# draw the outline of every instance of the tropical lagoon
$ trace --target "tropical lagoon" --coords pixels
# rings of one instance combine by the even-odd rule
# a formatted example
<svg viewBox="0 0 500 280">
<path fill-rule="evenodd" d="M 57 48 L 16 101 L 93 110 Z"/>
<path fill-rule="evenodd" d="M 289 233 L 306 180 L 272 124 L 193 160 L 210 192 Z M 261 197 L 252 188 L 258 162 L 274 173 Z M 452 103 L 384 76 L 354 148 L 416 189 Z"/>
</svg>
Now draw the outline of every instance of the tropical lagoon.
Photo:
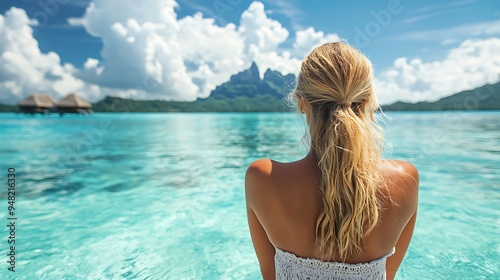
<svg viewBox="0 0 500 280">
<path fill-rule="evenodd" d="M 244 198 L 244 177 L 247 166 L 257 158 L 267 157 L 280 161 L 295 161 L 307 153 L 305 120 L 296 113 L 177 113 L 165 114 L 99 113 L 88 116 L 30 116 L 6 113 L 0 115 L 0 165 L 4 187 L 0 191 L 3 204 L 0 219 L 8 224 L 7 175 L 9 168 L 14 168 L 16 177 L 16 279 L 260 279 L 260 272 L 248 231 Z M 418 218 L 413 240 L 396 279 L 500 279 L 500 123 L 500 111 L 447 111 L 443 112 L 390 112 L 383 117 L 386 140 L 385 157 L 411 161 L 420 171 L 420 188 Z M 13 274 L 8 271 L 9 227 L 3 227 L 1 279 L 9 279 Z"/>
</svg>

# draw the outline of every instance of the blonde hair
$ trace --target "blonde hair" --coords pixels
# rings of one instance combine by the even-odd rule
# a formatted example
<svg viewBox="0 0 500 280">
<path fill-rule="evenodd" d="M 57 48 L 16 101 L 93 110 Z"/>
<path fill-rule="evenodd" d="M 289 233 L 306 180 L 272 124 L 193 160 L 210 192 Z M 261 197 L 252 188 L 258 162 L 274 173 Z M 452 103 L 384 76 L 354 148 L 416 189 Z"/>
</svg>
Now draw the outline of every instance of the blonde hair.
<svg viewBox="0 0 500 280">
<path fill-rule="evenodd" d="M 374 111 L 378 109 L 379 105 L 372 88 L 372 67 L 370 61 L 362 54 L 346 43 L 338 42 L 325 44 L 315 48 L 303 61 L 294 94 L 297 98 L 302 98 L 310 105 L 311 111 L 309 118 L 311 145 L 311 151 L 317 160 L 322 174 L 321 186 L 322 206 L 316 225 L 316 242 L 325 260 L 338 255 L 342 262 L 349 256 L 359 252 L 362 248 L 361 240 L 371 232 L 377 224 L 379 203 L 377 196 L 377 190 L 382 181 L 379 165 L 383 148 L 381 129 L 375 118 Z"/>
</svg>

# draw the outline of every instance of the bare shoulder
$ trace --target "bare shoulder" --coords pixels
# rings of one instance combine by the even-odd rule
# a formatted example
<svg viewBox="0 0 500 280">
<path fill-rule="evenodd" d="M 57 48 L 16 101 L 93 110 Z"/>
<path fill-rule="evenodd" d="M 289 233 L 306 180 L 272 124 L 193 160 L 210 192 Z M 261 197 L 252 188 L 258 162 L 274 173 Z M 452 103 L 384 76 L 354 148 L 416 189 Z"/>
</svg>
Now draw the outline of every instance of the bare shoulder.
<svg viewBox="0 0 500 280">
<path fill-rule="evenodd" d="M 245 181 L 247 188 L 250 187 L 254 188 L 264 185 L 261 183 L 264 183 L 270 179 L 273 169 L 273 161 L 270 159 L 265 158 L 259 159 L 251 163 L 247 169 L 245 177 Z"/>
<path fill-rule="evenodd" d="M 271 159 L 265 158 L 261 158 L 263 159 L 258 159 L 252 162 L 247 169 L 246 177 L 247 176 L 255 176 L 270 175 L 272 168 L 273 161 Z"/>
<path fill-rule="evenodd" d="M 258 159 L 251 163 L 247 169 L 245 177 L 245 191 L 247 203 L 249 206 L 253 206 L 260 201 L 268 196 L 271 191 L 272 186 L 271 182 L 271 178 L 273 166 L 273 160 L 265 158 L 263 159 Z"/>
<path fill-rule="evenodd" d="M 403 181 L 412 186 L 418 187 L 419 181 L 419 174 L 417 169 L 414 165 L 409 162 L 400 160 L 382 160 L 382 170 L 386 176 L 390 177 L 391 181 Z"/>
<path fill-rule="evenodd" d="M 382 163 L 382 169 L 390 195 L 396 203 L 409 209 L 416 209 L 418 200 L 419 174 L 417 168 L 412 164 L 408 162 L 400 160 L 384 160 Z"/>
</svg>

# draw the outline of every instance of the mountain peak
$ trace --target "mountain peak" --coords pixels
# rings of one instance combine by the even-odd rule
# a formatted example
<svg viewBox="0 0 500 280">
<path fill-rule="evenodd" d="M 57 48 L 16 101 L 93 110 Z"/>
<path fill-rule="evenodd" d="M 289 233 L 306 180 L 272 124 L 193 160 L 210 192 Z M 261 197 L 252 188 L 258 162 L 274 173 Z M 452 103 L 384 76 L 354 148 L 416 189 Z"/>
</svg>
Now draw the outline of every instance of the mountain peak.
<svg viewBox="0 0 500 280">
<path fill-rule="evenodd" d="M 230 80 L 232 82 L 256 83 L 260 82 L 259 70 L 255 62 L 253 62 L 250 68 L 244 71 L 232 76 Z"/>
<path fill-rule="evenodd" d="M 258 66 L 257 66 L 255 62 L 252 62 L 251 66 L 249 70 L 254 73 L 254 72 L 258 74 L 259 72 Z"/>
</svg>

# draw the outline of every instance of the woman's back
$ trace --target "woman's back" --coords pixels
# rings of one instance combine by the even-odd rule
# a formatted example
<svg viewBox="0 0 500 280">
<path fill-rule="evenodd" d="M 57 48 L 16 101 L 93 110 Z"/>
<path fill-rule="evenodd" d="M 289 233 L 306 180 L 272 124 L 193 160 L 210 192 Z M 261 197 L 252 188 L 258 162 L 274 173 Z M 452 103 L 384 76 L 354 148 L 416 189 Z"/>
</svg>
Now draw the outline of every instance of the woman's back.
<svg viewBox="0 0 500 280">
<path fill-rule="evenodd" d="M 285 262 L 280 262 L 285 256 L 320 260 L 329 267 L 329 262 L 356 264 L 382 259 L 395 249 L 395 254 L 387 260 L 388 279 L 392 279 L 404 256 L 410 241 L 416 218 L 418 173 L 411 164 L 400 161 L 382 161 L 383 139 L 381 128 L 377 123 L 375 113 L 379 105 L 373 90 L 372 66 L 368 59 L 354 48 L 342 42 L 336 42 L 318 46 L 302 61 L 300 73 L 292 96 L 298 100 L 298 108 L 305 116 L 309 128 L 310 150 L 304 159 L 291 163 L 281 163 L 269 160 L 258 160 L 249 167 L 246 178 L 246 194 L 249 224 L 253 242 L 264 278 L 275 278 L 275 263 L 279 271 L 283 272 Z M 380 275 L 381 265 L 379 261 L 375 274 Z M 286 266 L 290 269 L 306 269 L 304 265 L 298 267 Z M 273 261 L 276 255 L 278 262 Z"/>
<path fill-rule="evenodd" d="M 321 260 L 321 253 L 315 242 L 315 231 L 317 219 L 320 212 L 321 200 L 319 185 L 321 174 L 313 157 L 309 155 L 303 159 L 290 163 L 282 163 L 266 159 L 255 161 L 247 171 L 247 201 L 251 206 L 253 213 L 249 213 L 250 226 L 262 227 L 263 232 L 256 229 L 252 229 L 252 238 L 256 244 L 262 244 L 260 248 L 255 247 L 257 254 L 261 253 L 265 259 L 265 254 L 271 252 L 273 258 L 278 254 L 290 258 L 290 254 L 303 258 Z M 413 230 L 417 202 L 418 182 L 418 174 L 415 168 L 409 163 L 400 161 L 382 161 L 381 168 L 388 187 L 381 186 L 380 193 L 380 208 L 379 223 L 371 233 L 362 240 L 362 252 L 348 257 L 343 263 L 354 264 L 367 263 L 371 261 L 378 260 L 391 253 L 394 248 L 396 253 L 387 260 L 388 279 L 392 279 L 407 249 Z M 268 263 L 261 263 L 262 274 L 272 279 L 276 273 L 274 263 L 267 255 Z M 338 255 L 324 261 L 340 262 Z M 258 218 L 259 222 L 252 222 L 252 218 Z M 406 227 L 406 235 L 401 234 Z M 266 245 L 266 236 L 269 241 Z"/>
</svg>

